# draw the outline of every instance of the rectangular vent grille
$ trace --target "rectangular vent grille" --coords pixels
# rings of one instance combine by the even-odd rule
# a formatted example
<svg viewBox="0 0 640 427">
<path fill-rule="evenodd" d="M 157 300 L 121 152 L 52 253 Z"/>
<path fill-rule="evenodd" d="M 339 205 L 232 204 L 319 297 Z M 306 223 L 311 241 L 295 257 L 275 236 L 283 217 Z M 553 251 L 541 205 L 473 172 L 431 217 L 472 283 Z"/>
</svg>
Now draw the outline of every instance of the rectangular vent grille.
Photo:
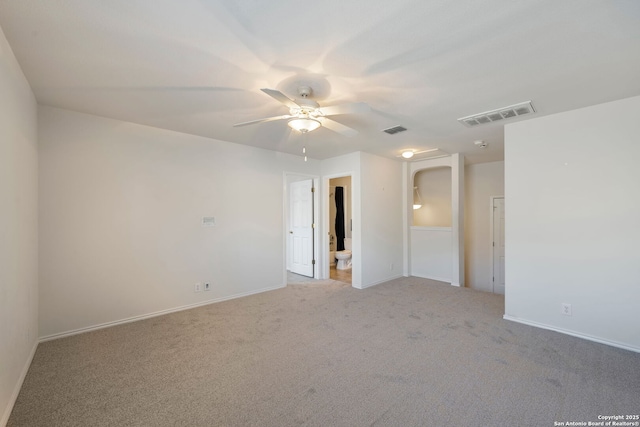
<svg viewBox="0 0 640 427">
<path fill-rule="evenodd" d="M 471 127 L 503 120 L 524 115 L 535 113 L 535 110 L 530 100 L 525 102 L 498 109 L 476 114 L 458 119 L 459 122 L 469 127 Z"/>
<path fill-rule="evenodd" d="M 391 135 L 402 132 L 407 130 L 407 129 L 403 127 L 398 125 L 398 126 L 391 127 L 383 130 L 383 132 L 387 133 Z"/>
</svg>

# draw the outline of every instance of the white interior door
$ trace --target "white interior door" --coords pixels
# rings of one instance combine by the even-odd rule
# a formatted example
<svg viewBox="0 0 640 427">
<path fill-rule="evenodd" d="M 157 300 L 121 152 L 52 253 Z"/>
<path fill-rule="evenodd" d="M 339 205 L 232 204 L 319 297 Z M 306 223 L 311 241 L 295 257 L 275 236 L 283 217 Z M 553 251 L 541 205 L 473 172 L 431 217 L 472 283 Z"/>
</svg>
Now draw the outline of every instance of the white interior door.
<svg viewBox="0 0 640 427">
<path fill-rule="evenodd" d="M 290 267 L 292 272 L 298 274 L 310 277 L 314 277 L 313 236 L 313 179 L 295 182 L 290 184 L 290 237 L 291 259 Z"/>
<path fill-rule="evenodd" d="M 505 225 L 505 213 L 504 198 L 493 198 L 493 213 L 492 217 L 493 225 L 493 293 L 505 294 L 505 239 L 504 235 Z"/>
</svg>

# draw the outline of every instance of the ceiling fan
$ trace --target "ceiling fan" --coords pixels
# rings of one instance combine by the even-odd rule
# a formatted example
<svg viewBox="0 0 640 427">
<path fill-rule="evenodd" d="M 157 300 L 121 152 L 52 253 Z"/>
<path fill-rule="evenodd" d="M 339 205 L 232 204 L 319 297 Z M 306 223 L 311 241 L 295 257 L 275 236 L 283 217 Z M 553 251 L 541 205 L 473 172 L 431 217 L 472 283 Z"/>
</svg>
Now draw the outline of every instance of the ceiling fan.
<svg viewBox="0 0 640 427">
<path fill-rule="evenodd" d="M 364 113 L 369 112 L 371 109 L 369 105 L 363 102 L 353 103 L 322 107 L 315 101 L 309 98 L 312 92 L 311 88 L 307 86 L 300 86 L 298 89 L 299 98 L 291 99 L 278 90 L 263 88 L 262 91 L 283 104 L 289 108 L 289 114 L 254 120 L 235 124 L 232 126 L 236 127 L 278 120 L 288 120 L 288 124 L 291 128 L 303 133 L 310 132 L 322 126 L 333 131 L 345 136 L 355 136 L 358 132 L 354 129 L 328 118 L 330 116 L 343 114 Z"/>
</svg>

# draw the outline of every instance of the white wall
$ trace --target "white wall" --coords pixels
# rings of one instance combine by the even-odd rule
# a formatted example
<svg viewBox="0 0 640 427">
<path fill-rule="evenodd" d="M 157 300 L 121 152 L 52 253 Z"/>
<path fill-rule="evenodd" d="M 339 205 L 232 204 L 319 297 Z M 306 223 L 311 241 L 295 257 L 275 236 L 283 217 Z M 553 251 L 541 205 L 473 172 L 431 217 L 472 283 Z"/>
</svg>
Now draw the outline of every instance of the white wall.
<svg viewBox="0 0 640 427">
<path fill-rule="evenodd" d="M 284 173 L 319 174 L 319 163 L 310 159 L 306 164 L 300 157 L 48 107 L 39 107 L 40 143 L 40 297 L 40 333 L 44 337 L 136 317 L 284 286 Z M 212 291 L 194 293 L 194 283 L 207 281 L 212 284 Z M 215 216 L 216 227 L 201 227 L 202 216 Z"/>
<path fill-rule="evenodd" d="M 639 136 L 640 96 L 507 125 L 505 130 L 506 278 L 506 318 L 558 330 L 640 351 L 640 330 L 638 319 L 640 308 L 640 166 L 640 141 Z M 572 316 L 561 315 L 561 303 L 572 303 Z"/>
<path fill-rule="evenodd" d="M 452 246 L 453 240 L 451 228 L 423 227 L 412 227 L 411 232 L 411 275 L 451 283 L 453 267 Z"/>
<path fill-rule="evenodd" d="M 466 165 L 465 170 L 465 204 L 466 208 L 465 223 L 465 253 L 466 275 L 466 286 L 478 290 L 492 292 L 492 267 L 491 248 L 492 238 L 490 231 L 491 211 L 491 196 L 504 196 L 504 161 Z"/>
<path fill-rule="evenodd" d="M 395 278 L 402 276 L 403 250 L 403 211 L 402 207 L 403 181 L 403 170 L 401 162 L 396 161 L 365 153 L 361 153 L 361 212 L 362 232 L 361 236 L 362 266 L 362 287 L 368 287 Z"/>
<path fill-rule="evenodd" d="M 375 285 L 402 275 L 403 253 L 403 167 L 401 162 L 364 153 L 358 152 L 321 161 L 322 162 L 324 212 L 329 212 L 328 202 L 329 182 L 331 178 L 347 175 L 351 176 L 353 230 L 352 235 L 353 252 L 352 261 L 352 287 L 363 288 Z M 329 215 L 325 215 L 322 233 L 325 251 L 328 252 Z"/>
<path fill-rule="evenodd" d="M 4 425 L 7 421 L 37 344 L 38 332 L 38 216 L 37 201 L 38 192 L 37 113 L 36 100 L 23 74 L 3 33 L 0 28 L 0 271 L 0 425 Z"/>
</svg>

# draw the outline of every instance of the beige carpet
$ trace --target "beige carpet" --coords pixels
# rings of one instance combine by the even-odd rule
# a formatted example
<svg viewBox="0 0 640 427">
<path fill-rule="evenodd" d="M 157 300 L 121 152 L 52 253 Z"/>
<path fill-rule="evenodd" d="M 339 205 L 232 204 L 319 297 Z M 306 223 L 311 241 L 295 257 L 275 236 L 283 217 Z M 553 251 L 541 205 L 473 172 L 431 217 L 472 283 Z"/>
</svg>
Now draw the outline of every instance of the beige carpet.
<svg viewBox="0 0 640 427">
<path fill-rule="evenodd" d="M 313 282 L 45 343 L 39 346 L 8 426 L 553 426 L 555 421 L 597 421 L 598 415 L 633 414 L 640 413 L 640 354 L 502 320 L 503 297 L 416 278 L 402 278 L 364 290 L 357 290 L 338 282 Z"/>
</svg>

